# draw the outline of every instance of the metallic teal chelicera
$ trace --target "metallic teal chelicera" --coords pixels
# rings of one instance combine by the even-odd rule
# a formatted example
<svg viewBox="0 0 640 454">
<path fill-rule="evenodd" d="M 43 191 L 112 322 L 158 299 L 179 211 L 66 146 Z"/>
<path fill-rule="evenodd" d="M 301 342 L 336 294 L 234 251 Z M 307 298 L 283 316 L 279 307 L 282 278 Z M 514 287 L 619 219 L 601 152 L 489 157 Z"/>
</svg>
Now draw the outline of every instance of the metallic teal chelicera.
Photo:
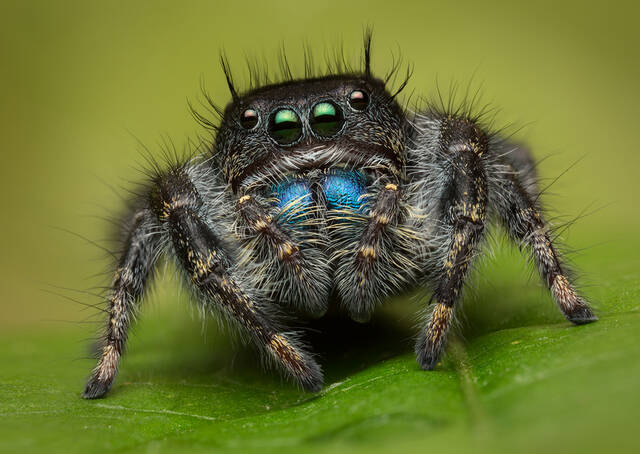
<svg viewBox="0 0 640 454">
<path fill-rule="evenodd" d="M 322 177 L 321 185 L 328 209 L 360 211 L 364 204 L 364 195 L 366 191 L 366 178 L 358 171 L 335 170 Z M 286 180 L 276 185 L 271 189 L 276 200 L 276 206 L 282 210 L 281 216 L 287 223 L 296 224 L 306 219 L 309 213 L 304 213 L 314 205 L 314 198 L 308 181 L 300 179 Z"/>
</svg>

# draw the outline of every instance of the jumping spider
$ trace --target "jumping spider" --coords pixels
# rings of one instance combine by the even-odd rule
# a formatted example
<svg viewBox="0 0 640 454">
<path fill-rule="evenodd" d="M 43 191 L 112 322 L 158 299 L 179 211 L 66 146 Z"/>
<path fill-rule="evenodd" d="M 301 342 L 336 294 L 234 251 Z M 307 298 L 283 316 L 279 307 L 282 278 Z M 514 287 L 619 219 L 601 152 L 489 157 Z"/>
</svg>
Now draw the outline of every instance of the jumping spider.
<svg viewBox="0 0 640 454">
<path fill-rule="evenodd" d="M 286 330 L 282 313 L 320 317 L 326 312 L 330 296 L 336 296 L 340 307 L 354 320 L 365 323 L 378 305 L 390 295 L 421 286 L 432 290 L 432 308 L 414 347 L 419 365 L 428 371 L 435 367 L 440 357 L 470 263 L 478 251 L 489 217 L 503 224 L 514 242 L 528 247 L 542 278 L 567 320 L 579 325 L 597 318 L 571 284 L 541 213 L 535 166 L 528 150 L 482 128 L 471 115 L 433 108 L 417 113 L 404 111 L 383 81 L 370 74 L 370 38 L 365 40 L 363 70 L 268 84 L 238 95 L 224 59 L 223 67 L 233 99 L 222 112 L 214 142 L 195 158 L 169 165 L 168 170 L 155 169 L 126 224 L 125 239 L 109 295 L 108 320 L 99 361 L 84 390 L 83 398 L 98 398 L 106 395 L 114 380 L 133 316 L 160 253 L 174 257 L 202 306 L 230 322 L 288 376 L 306 390 L 319 391 L 323 383 L 322 370 L 304 346 L 300 334 Z"/>
</svg>

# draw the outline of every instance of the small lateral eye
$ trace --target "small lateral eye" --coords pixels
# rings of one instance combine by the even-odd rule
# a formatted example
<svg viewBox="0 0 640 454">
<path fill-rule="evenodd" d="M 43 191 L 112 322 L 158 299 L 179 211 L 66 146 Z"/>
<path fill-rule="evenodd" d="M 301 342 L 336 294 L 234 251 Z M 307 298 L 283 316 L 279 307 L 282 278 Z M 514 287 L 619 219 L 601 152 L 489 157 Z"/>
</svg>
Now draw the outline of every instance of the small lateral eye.
<svg viewBox="0 0 640 454">
<path fill-rule="evenodd" d="M 240 117 L 240 122 L 243 128 L 249 130 L 254 128 L 257 124 L 259 120 L 258 114 L 256 110 L 250 108 L 243 111 Z"/>
<path fill-rule="evenodd" d="M 368 93 L 362 90 L 354 90 L 349 96 L 349 103 L 352 108 L 359 111 L 364 111 L 367 107 L 369 103 L 369 97 Z"/>
</svg>

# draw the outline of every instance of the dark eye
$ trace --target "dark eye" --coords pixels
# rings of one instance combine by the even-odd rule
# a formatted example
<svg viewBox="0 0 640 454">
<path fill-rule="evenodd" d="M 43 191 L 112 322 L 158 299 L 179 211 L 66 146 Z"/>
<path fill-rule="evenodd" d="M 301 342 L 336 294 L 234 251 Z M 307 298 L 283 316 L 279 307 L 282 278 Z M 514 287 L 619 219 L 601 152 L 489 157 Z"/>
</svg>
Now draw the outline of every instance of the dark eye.
<svg viewBox="0 0 640 454">
<path fill-rule="evenodd" d="M 366 109 L 369 103 L 369 96 L 366 91 L 360 90 L 354 90 L 349 96 L 349 102 L 352 108 L 359 111 L 362 111 Z"/>
<path fill-rule="evenodd" d="M 320 136 L 327 137 L 335 135 L 339 131 L 340 131 L 344 123 L 344 118 L 341 109 L 333 103 L 329 102 L 320 102 L 313 107 L 310 117 L 310 124 L 313 131 Z"/>
<path fill-rule="evenodd" d="M 257 111 L 253 109 L 247 109 L 242 112 L 240 119 L 240 122 L 243 128 L 248 130 L 252 129 L 258 124 L 259 118 Z"/>
<path fill-rule="evenodd" d="M 299 117 L 296 112 L 290 109 L 283 108 L 278 110 L 273 114 L 271 116 L 269 124 L 269 133 L 280 145 L 287 145 L 295 142 L 302 136 L 302 125 Z"/>
</svg>

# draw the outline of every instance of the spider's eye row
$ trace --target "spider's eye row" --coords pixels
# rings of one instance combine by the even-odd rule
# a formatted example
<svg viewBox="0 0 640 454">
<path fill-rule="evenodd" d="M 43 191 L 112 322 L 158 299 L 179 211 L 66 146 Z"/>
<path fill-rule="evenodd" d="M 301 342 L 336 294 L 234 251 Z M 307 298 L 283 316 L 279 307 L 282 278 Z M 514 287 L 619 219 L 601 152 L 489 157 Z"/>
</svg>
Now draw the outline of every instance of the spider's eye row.
<svg viewBox="0 0 640 454">
<path fill-rule="evenodd" d="M 363 90 L 354 90 L 349 96 L 349 103 L 352 108 L 359 111 L 364 111 L 367 107 L 369 103 L 369 96 L 367 92 Z"/>
<path fill-rule="evenodd" d="M 327 101 L 316 104 L 313 108 L 309 119 L 312 130 L 321 137 L 329 137 L 334 135 L 341 130 L 344 123 L 344 117 L 340 108 L 336 104 Z"/>
<path fill-rule="evenodd" d="M 252 129 L 257 125 L 259 120 L 259 116 L 256 110 L 250 108 L 243 111 L 240 117 L 240 122 L 243 128 L 248 130 Z"/>
<path fill-rule="evenodd" d="M 302 136 L 302 124 L 298 115 L 294 110 L 286 108 L 281 108 L 273 113 L 270 118 L 269 125 L 269 132 L 272 138 L 278 143 L 282 145 L 289 145 L 297 141 Z"/>
</svg>

